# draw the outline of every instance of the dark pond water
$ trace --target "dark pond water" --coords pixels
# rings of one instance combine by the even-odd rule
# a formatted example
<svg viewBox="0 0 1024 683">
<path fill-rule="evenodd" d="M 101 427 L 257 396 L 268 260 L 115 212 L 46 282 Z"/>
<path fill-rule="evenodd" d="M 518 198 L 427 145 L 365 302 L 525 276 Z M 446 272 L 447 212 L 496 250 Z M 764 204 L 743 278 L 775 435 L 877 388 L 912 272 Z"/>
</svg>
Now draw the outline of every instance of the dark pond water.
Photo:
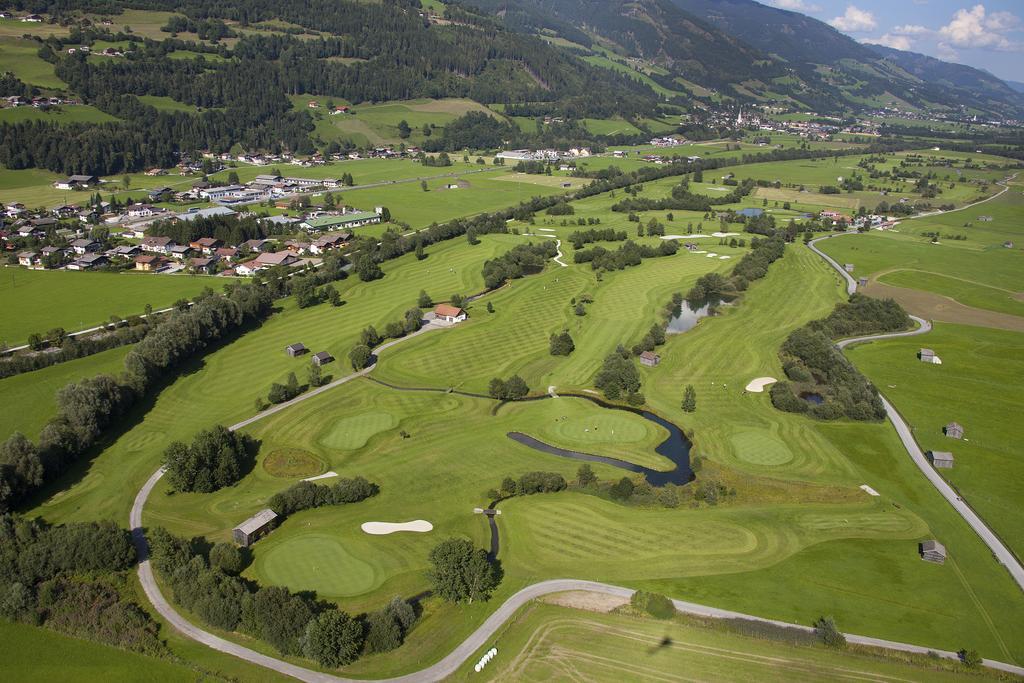
<svg viewBox="0 0 1024 683">
<path fill-rule="evenodd" d="M 694 476 L 690 466 L 690 456 L 691 444 L 678 426 L 651 412 L 610 404 L 594 397 L 578 394 L 562 394 L 559 399 L 548 396 L 527 400 L 561 400 L 570 397 L 588 400 L 604 408 L 631 412 L 659 425 L 669 431 L 669 436 L 654 449 L 656 453 L 665 457 L 676 465 L 672 471 L 658 471 L 615 458 L 569 450 L 550 445 L 521 432 L 511 432 L 506 436 L 524 445 L 547 454 L 583 461 L 602 463 L 637 473 L 642 473 L 649 484 L 656 487 L 672 484 L 683 485 L 693 480 Z"/>
<path fill-rule="evenodd" d="M 800 398 L 812 404 L 817 405 L 822 405 L 824 402 L 824 397 L 819 394 L 811 392 L 804 392 L 800 394 Z"/>
<path fill-rule="evenodd" d="M 721 299 L 712 299 L 707 301 L 697 302 L 683 301 L 677 314 L 670 318 L 666 330 L 667 334 L 677 334 L 686 332 L 695 327 L 700 319 L 714 315 L 717 308 L 721 303 Z"/>
</svg>

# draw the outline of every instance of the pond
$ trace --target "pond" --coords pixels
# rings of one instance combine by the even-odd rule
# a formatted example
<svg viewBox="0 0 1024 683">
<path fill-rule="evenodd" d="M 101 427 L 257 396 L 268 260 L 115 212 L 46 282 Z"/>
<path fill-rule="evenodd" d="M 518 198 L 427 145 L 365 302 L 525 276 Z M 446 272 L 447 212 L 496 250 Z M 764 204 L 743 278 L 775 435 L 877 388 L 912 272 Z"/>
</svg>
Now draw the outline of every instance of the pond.
<svg viewBox="0 0 1024 683">
<path fill-rule="evenodd" d="M 686 332 L 696 326 L 700 319 L 715 315 L 717 308 L 721 303 L 721 299 L 713 298 L 705 301 L 693 302 L 684 300 L 676 314 L 669 320 L 666 330 L 666 334 L 678 334 Z"/>
<path fill-rule="evenodd" d="M 615 458 L 569 450 L 550 445 L 521 432 L 511 432 L 506 435 L 521 444 L 550 455 L 610 465 L 635 473 L 642 473 L 649 484 L 658 488 L 670 484 L 683 485 L 693 480 L 694 476 L 690 466 L 690 456 L 691 444 L 680 427 L 649 411 L 611 404 L 591 396 L 576 394 L 561 394 L 559 400 L 572 397 L 588 400 L 606 409 L 621 410 L 634 413 L 664 428 L 669 432 L 669 436 L 654 449 L 656 453 L 667 458 L 675 465 L 674 469 L 667 471 L 655 470 Z M 554 400 L 549 395 L 525 400 Z"/>
<path fill-rule="evenodd" d="M 812 404 L 816 405 L 820 405 L 824 404 L 825 400 L 823 396 L 817 393 L 811 392 L 803 392 L 798 396 L 802 399 Z"/>
</svg>

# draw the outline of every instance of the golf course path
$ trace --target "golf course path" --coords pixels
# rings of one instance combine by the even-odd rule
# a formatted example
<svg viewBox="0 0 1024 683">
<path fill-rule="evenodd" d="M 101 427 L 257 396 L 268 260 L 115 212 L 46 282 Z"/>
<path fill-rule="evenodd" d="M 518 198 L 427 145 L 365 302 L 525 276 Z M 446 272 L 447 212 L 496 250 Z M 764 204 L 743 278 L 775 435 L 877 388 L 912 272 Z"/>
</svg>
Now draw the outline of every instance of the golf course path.
<svg viewBox="0 0 1024 683">
<path fill-rule="evenodd" d="M 914 437 L 911 428 L 892 404 L 880 394 L 887 415 L 909 455 L 925 476 L 990 549 L 996 558 L 1007 570 L 1020 589 L 1024 591 L 1024 567 L 1018 559 L 980 517 L 958 494 L 955 490 L 932 466 Z M 841 340 L 835 345 L 841 350 L 853 344 L 926 334 L 932 330 L 931 322 L 915 316 L 909 316 L 918 324 L 918 328 L 910 331 L 871 335 Z M 808 243 L 809 247 L 843 276 L 847 283 L 847 293 L 851 295 L 856 292 L 857 282 L 838 263 L 815 246 L 815 242 L 829 238 L 819 238 Z"/>
<path fill-rule="evenodd" d="M 561 250 L 561 245 L 562 243 L 560 239 L 557 239 L 556 242 L 557 255 L 552 259 L 562 267 L 568 267 L 568 264 L 562 261 L 563 256 L 563 252 Z"/>
</svg>

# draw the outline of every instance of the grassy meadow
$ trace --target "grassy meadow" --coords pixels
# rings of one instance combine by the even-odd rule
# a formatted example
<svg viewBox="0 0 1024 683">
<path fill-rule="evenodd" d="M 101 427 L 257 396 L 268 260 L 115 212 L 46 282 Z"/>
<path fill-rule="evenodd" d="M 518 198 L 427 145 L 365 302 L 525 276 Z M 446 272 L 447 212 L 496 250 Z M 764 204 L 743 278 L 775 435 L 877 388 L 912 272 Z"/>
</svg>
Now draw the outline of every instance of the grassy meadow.
<svg viewBox="0 0 1024 683">
<path fill-rule="evenodd" d="M 495 646 L 499 654 L 478 674 L 472 668 L 483 653 L 474 654 L 451 680 L 526 681 L 574 680 L 659 681 L 708 680 L 727 681 L 774 680 L 831 681 L 846 678 L 959 681 L 966 672 L 956 664 L 931 660 L 924 657 L 889 658 L 856 649 L 840 653 L 820 646 L 801 646 L 747 637 L 683 617 L 664 622 L 623 610 L 605 614 L 599 597 L 595 606 L 577 610 L 571 606 L 577 600 L 588 606 L 588 595 L 553 596 L 525 606 L 485 649 Z M 982 673 L 977 680 L 998 679 L 996 675 Z M 565 600 L 570 606 L 549 603 Z"/>
<path fill-rule="evenodd" d="M 10 346 L 23 344 L 31 333 L 45 334 L 47 330 L 58 326 L 73 331 L 109 322 L 111 315 L 125 316 L 142 314 L 147 303 L 157 310 L 173 305 L 178 299 L 194 297 L 206 288 L 221 289 L 227 279 L 193 276 L 166 276 L 130 273 L 98 273 L 66 271 L 37 271 L 8 266 L 0 271 L 0 294 L 5 302 L 5 314 L 0 325 L 0 340 Z"/>
</svg>

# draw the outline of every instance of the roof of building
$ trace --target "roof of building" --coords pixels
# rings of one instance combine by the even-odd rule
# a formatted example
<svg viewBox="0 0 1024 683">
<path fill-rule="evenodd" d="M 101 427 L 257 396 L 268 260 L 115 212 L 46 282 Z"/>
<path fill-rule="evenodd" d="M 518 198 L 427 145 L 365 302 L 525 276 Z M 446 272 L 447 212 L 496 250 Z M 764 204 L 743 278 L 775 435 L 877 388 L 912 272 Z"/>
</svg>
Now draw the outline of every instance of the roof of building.
<svg viewBox="0 0 1024 683">
<path fill-rule="evenodd" d="M 923 355 L 934 355 L 935 352 L 932 349 L 928 348 L 921 348 L 920 350 L 920 354 Z"/>
<path fill-rule="evenodd" d="M 660 356 L 650 351 L 645 351 L 640 354 L 640 358 L 646 360 L 656 360 L 660 358 Z"/>
<path fill-rule="evenodd" d="M 142 243 L 143 245 L 152 246 L 166 246 L 174 243 L 170 237 L 160 236 L 151 236 L 143 238 Z"/>
<path fill-rule="evenodd" d="M 93 245 L 98 244 L 97 240 L 93 239 L 86 238 L 82 238 L 71 241 L 71 246 L 76 247 L 84 247 Z"/>
<path fill-rule="evenodd" d="M 943 555 L 946 555 L 946 550 L 943 544 L 942 544 L 936 540 L 927 540 L 920 543 L 922 552 L 937 552 Z"/>
<path fill-rule="evenodd" d="M 439 316 L 448 317 L 457 317 L 463 314 L 464 309 L 447 304 L 439 304 L 434 308 L 434 313 Z"/>
<path fill-rule="evenodd" d="M 330 361 L 335 359 L 330 353 L 325 351 L 322 351 L 314 354 L 313 358 L 314 358 L 320 361 Z"/>
<path fill-rule="evenodd" d="M 954 461 L 954 457 L 951 452 L 933 451 L 932 450 L 931 455 L 933 461 L 946 461 L 950 462 Z"/>
<path fill-rule="evenodd" d="M 203 237 L 195 240 L 193 243 L 199 245 L 203 247 L 213 247 L 219 244 L 221 244 L 221 240 L 211 237 Z"/>
<path fill-rule="evenodd" d="M 291 350 L 296 351 L 305 350 L 306 348 L 303 343 L 295 343 L 286 347 L 286 350 Z"/>
<path fill-rule="evenodd" d="M 253 533 L 259 530 L 269 523 L 275 520 L 278 515 L 272 510 L 268 508 L 261 511 L 237 526 L 236 529 L 248 535 Z"/>
<path fill-rule="evenodd" d="M 178 220 L 190 221 L 197 217 L 206 217 L 236 215 L 235 211 L 227 207 L 220 206 L 198 209 L 194 209 L 187 212 L 177 214 L 173 217 Z"/>
<path fill-rule="evenodd" d="M 323 216 L 307 220 L 303 222 L 311 228 L 318 229 L 355 223 L 379 218 L 379 214 L 373 212 L 359 211 L 333 216 Z"/>
<path fill-rule="evenodd" d="M 945 427 L 946 431 L 955 430 L 963 431 L 963 426 L 956 422 L 950 422 Z"/>
<path fill-rule="evenodd" d="M 295 255 L 288 251 L 278 251 L 280 252 L 266 253 L 262 254 L 255 259 L 261 264 L 270 266 L 275 265 L 286 265 L 295 261 Z"/>
</svg>

